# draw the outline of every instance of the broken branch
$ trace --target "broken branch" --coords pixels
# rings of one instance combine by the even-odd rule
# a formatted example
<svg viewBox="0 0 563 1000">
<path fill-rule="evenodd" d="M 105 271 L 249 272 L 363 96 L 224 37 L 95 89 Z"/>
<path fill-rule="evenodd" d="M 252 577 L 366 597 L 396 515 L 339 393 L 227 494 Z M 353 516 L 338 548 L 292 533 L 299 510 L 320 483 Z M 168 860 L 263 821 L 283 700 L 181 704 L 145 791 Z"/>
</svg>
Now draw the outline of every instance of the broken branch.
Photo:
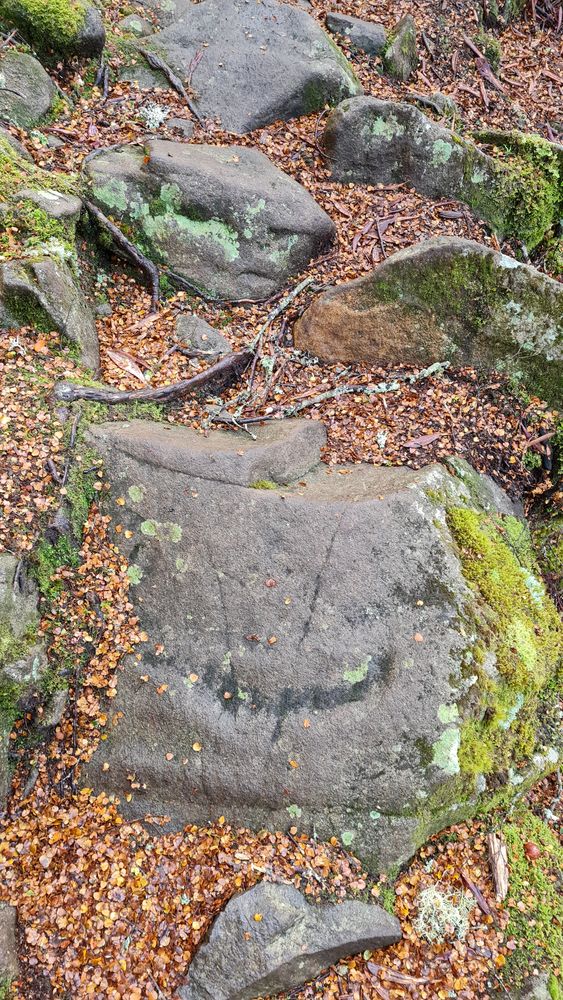
<svg viewBox="0 0 563 1000">
<path fill-rule="evenodd" d="M 88 211 L 96 220 L 111 236 L 114 242 L 121 252 L 147 275 L 151 291 L 151 314 L 157 312 L 159 297 L 159 273 L 155 264 L 146 257 L 128 240 L 117 226 L 112 222 L 91 202 L 87 200 L 84 203 Z"/>
<path fill-rule="evenodd" d="M 165 403 L 177 400 L 208 387 L 212 384 L 217 387 L 225 388 L 237 380 L 250 362 L 253 354 L 249 350 L 229 354 L 206 370 L 190 378 L 171 385 L 150 389 L 123 391 L 112 389 L 98 389 L 94 387 L 63 382 L 55 383 L 52 397 L 57 401 L 69 403 L 81 399 L 113 405 L 135 402 L 154 402 Z"/>
</svg>

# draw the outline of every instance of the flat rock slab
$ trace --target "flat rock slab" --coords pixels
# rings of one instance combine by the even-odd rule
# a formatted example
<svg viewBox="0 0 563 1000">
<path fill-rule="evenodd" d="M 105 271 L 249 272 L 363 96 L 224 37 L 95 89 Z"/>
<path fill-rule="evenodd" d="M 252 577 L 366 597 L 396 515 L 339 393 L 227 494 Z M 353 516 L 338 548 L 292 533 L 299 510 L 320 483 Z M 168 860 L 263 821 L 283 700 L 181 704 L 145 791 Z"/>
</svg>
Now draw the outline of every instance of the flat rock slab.
<svg viewBox="0 0 563 1000">
<path fill-rule="evenodd" d="M 561 180 L 563 169 L 555 145 L 539 138 L 521 136 L 517 133 L 487 133 L 487 141 L 513 153 L 514 163 L 522 165 L 522 178 L 515 168 L 488 154 L 471 140 L 460 136 L 432 120 L 416 107 L 403 102 L 385 101 L 370 97 L 359 97 L 344 102 L 329 114 L 322 142 L 333 178 L 346 183 L 406 183 L 430 198 L 451 198 L 467 203 L 477 217 L 486 221 L 500 239 L 513 235 L 532 250 L 558 218 Z M 537 155 L 533 162 L 537 177 L 534 202 L 529 199 L 529 172 L 530 140 L 537 144 Z"/>
<path fill-rule="evenodd" d="M 9 980 L 18 976 L 19 972 L 19 964 L 17 955 L 16 936 L 16 909 L 6 904 L 0 903 L 0 982 L 3 986 L 5 978 Z"/>
<path fill-rule="evenodd" d="M 325 429 L 316 421 L 291 420 L 253 428 L 257 440 L 227 431 L 203 435 L 185 427 L 139 421 L 91 426 L 88 439 L 104 459 L 113 499 L 108 511 L 125 529 L 119 536 L 132 584 L 131 598 L 152 641 L 127 662 L 108 713 L 124 713 L 83 773 L 84 784 L 118 794 L 126 816 L 167 815 L 175 828 L 224 816 L 228 822 L 254 828 L 286 829 L 294 824 L 325 839 L 333 836 L 376 868 L 406 860 L 430 833 L 477 809 L 483 776 L 461 772 L 458 756 L 464 717 L 480 699 L 477 675 L 467 682 L 468 622 L 477 615 L 474 592 L 466 585 L 458 550 L 446 522 L 445 503 L 507 513 L 513 508 L 503 493 L 461 461 L 454 476 L 438 465 L 418 471 L 357 465 L 336 470 L 319 463 Z M 472 698 L 464 700 L 465 683 L 471 683 Z M 162 656 L 151 652 L 162 643 Z"/>
<path fill-rule="evenodd" d="M 346 97 L 361 93 L 362 89 L 345 57 L 312 17 L 299 7 L 272 0 L 264 0 L 259 4 L 238 0 L 204 0 L 194 4 L 178 4 L 171 23 L 146 43 L 162 56 L 182 79 L 190 77 L 190 65 L 198 52 L 203 55 L 191 75 L 196 107 L 204 117 L 219 120 L 223 129 L 241 134 L 279 120 L 287 120 L 322 109 L 327 103 L 334 105 Z"/>
<path fill-rule="evenodd" d="M 11 123 L 24 128 L 30 128 L 42 120 L 50 111 L 57 93 L 54 83 L 38 61 L 29 54 L 19 52 L 13 49 L 8 49 L 0 55 L 0 116 Z"/>
<path fill-rule="evenodd" d="M 96 372 L 99 368 L 99 348 L 96 328 L 92 312 L 84 296 L 67 265 L 50 257 L 33 260 L 13 260 L 0 265 L 0 322 L 7 328 L 18 328 L 31 322 L 47 332 L 55 330 L 78 347 L 82 363 Z"/>
<path fill-rule="evenodd" d="M 331 32 L 348 37 L 354 47 L 370 55 L 379 55 L 385 47 L 386 41 L 386 34 L 384 26 L 380 24 L 337 12 L 328 12 L 326 16 L 326 25 Z"/>
<path fill-rule="evenodd" d="M 85 171 L 91 187 L 92 199 L 104 212 L 129 225 L 133 242 L 137 232 L 144 248 L 157 261 L 213 297 L 224 299 L 266 298 L 284 286 L 290 276 L 305 269 L 311 259 L 327 249 L 336 231 L 332 222 L 305 189 L 274 166 L 262 153 L 240 146 L 219 147 L 155 140 L 147 142 L 146 150 L 130 145 L 98 155 L 86 163 Z"/>
<path fill-rule="evenodd" d="M 179 990 L 181 1000 L 251 1000 L 257 996 L 276 995 L 300 986 L 343 957 L 388 946 L 401 939 L 400 922 L 377 905 L 348 901 L 338 904 L 309 904 L 294 886 L 262 882 L 246 892 L 232 898 L 216 919 L 209 935 L 191 963 L 187 985 Z"/>
<path fill-rule="evenodd" d="M 447 359 L 457 366 L 471 365 L 481 369 L 498 369 L 524 375 L 532 390 L 555 406 L 563 402 L 563 286 L 532 267 L 475 242 L 454 237 L 439 237 L 399 251 L 366 276 L 330 289 L 318 297 L 294 326 L 295 346 L 327 361 L 367 361 L 373 364 L 429 364 Z"/>
</svg>

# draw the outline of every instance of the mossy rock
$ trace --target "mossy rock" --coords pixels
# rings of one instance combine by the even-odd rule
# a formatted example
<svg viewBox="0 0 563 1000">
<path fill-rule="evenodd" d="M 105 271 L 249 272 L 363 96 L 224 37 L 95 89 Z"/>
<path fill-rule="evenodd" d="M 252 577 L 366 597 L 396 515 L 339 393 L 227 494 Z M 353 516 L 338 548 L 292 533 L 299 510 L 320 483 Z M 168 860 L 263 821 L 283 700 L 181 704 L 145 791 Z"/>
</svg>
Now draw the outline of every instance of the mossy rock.
<svg viewBox="0 0 563 1000">
<path fill-rule="evenodd" d="M 0 53 L 0 118 L 12 124 L 29 129 L 46 118 L 53 108 L 57 93 L 55 85 L 39 62 L 30 54 L 10 49 Z M 2 10 L 2 5 L 0 0 L 0 19 Z"/>
<path fill-rule="evenodd" d="M 86 0 L 0 0 L 0 19 L 11 25 L 16 26 L 29 43 L 40 53 L 95 55 L 102 51 L 105 43 L 105 33 L 102 20 L 98 9 Z"/>
</svg>

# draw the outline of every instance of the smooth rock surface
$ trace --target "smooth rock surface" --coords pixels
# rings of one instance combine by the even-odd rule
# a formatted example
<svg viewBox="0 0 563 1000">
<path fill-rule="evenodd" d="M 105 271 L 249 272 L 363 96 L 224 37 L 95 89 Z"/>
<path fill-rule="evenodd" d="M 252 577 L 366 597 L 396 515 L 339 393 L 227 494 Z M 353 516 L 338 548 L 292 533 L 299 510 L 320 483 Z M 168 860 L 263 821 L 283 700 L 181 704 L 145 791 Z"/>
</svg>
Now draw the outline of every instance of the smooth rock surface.
<svg viewBox="0 0 563 1000">
<path fill-rule="evenodd" d="M 287 120 L 322 109 L 326 103 L 334 105 L 346 97 L 361 93 L 362 89 L 345 57 L 312 17 L 299 7 L 274 0 L 263 0 L 259 5 L 241 0 L 204 0 L 198 4 L 178 4 L 170 22 L 162 31 L 147 41 L 147 47 L 155 49 L 182 79 L 187 79 L 194 55 L 203 49 L 203 56 L 193 71 L 192 85 L 196 94 L 195 104 L 202 116 L 219 120 L 224 129 L 241 134 L 280 119 Z"/>
<path fill-rule="evenodd" d="M 154 33 L 155 27 L 151 21 L 145 18 L 142 18 L 135 14 L 131 14 L 119 20 L 117 26 L 120 30 L 134 35 L 137 37 L 145 37 Z"/>
<path fill-rule="evenodd" d="M 384 25 L 338 12 L 328 12 L 326 16 L 326 25 L 331 32 L 348 37 L 354 47 L 370 55 L 379 55 L 384 49 L 386 42 L 386 35 Z"/>
<path fill-rule="evenodd" d="M 367 276 L 329 289 L 314 301 L 294 327 L 295 346 L 327 361 L 367 361 L 373 364 L 404 364 L 425 365 L 447 360 L 458 366 L 471 365 L 481 369 L 498 369 L 525 376 L 532 388 L 555 406 L 563 402 L 563 286 L 532 267 L 475 242 L 454 237 L 439 237 L 407 248 L 391 256 Z"/>
<path fill-rule="evenodd" d="M 0 116 L 5 120 L 20 127 L 29 128 L 41 121 L 50 111 L 57 93 L 53 82 L 36 58 L 26 53 L 22 53 L 12 49 L 6 49 L 0 56 Z"/>
<path fill-rule="evenodd" d="M 62 336 L 78 346 L 82 363 L 97 372 L 99 366 L 99 354 L 98 339 L 92 311 L 67 265 L 50 257 L 35 259 L 12 260 L 0 265 L 0 323 L 8 328 L 17 328 L 31 323 L 48 331 L 58 330 Z"/>
<path fill-rule="evenodd" d="M 16 936 L 16 908 L 0 902 L 0 984 L 4 985 L 3 980 L 11 980 L 19 975 L 19 964 L 17 955 Z"/>
<path fill-rule="evenodd" d="M 331 220 L 304 188 L 275 167 L 265 156 L 255 150 L 237 146 L 220 147 L 153 140 L 146 143 L 146 152 L 137 146 L 127 146 L 101 154 L 87 162 L 85 169 L 91 188 L 91 197 L 103 211 L 130 226 L 133 241 L 137 230 L 151 256 L 210 295 L 221 299 L 266 298 L 284 286 L 288 278 L 304 269 L 311 259 L 327 249 L 336 231 Z"/>
<path fill-rule="evenodd" d="M 419 62 L 416 37 L 416 25 L 413 16 L 407 13 L 397 24 L 390 33 L 383 52 L 383 64 L 385 72 L 394 79 L 405 82 L 415 73 Z"/>
<path fill-rule="evenodd" d="M 325 429 L 316 421 L 290 420 L 253 428 L 256 438 L 220 431 L 204 436 L 184 427 L 138 421 L 92 426 L 88 440 L 103 457 L 113 496 L 121 502 L 108 510 L 126 530 L 119 535 L 132 583 L 131 598 L 152 643 L 163 643 L 164 653 L 156 657 L 147 643 L 140 661 L 129 659 L 108 712 L 124 714 L 81 775 L 85 785 L 117 794 L 127 816 L 168 815 L 174 828 L 224 815 L 228 823 L 283 830 L 294 824 L 323 838 L 334 836 L 375 869 L 407 859 L 429 833 L 475 811 L 486 782 L 482 775 L 461 772 L 458 753 L 465 717 L 478 710 L 482 693 L 474 676 L 467 699 L 466 661 L 475 639 L 466 629 L 477 613 L 444 512 L 444 503 L 509 513 L 513 508 L 501 491 L 460 462 L 455 477 L 436 465 L 418 471 L 357 465 L 341 470 L 318 464 Z M 132 773 L 139 786 L 128 803 Z M 154 694 L 164 684 L 165 698 Z"/>
<path fill-rule="evenodd" d="M 78 222 L 82 208 L 82 201 L 77 196 L 49 189 L 38 189 L 23 188 L 18 193 L 17 197 L 31 201 L 52 218 L 75 224 Z"/>
<path fill-rule="evenodd" d="M 261 882 L 248 891 L 233 897 L 216 919 L 206 941 L 201 945 L 190 966 L 187 985 L 179 990 L 180 1000 L 251 1000 L 256 996 L 276 995 L 300 986 L 343 957 L 388 946 L 401 939 L 400 922 L 377 905 L 354 901 L 339 903 L 309 904 L 294 886 Z M 255 914 L 261 914 L 262 920 L 256 921 Z"/>
<path fill-rule="evenodd" d="M 197 351 L 207 352 L 211 355 L 222 355 L 230 353 L 232 348 L 228 340 L 201 318 L 195 314 L 181 314 L 176 321 L 176 336 L 183 341 L 185 345 Z"/>
<path fill-rule="evenodd" d="M 428 197 L 457 199 L 469 205 L 476 216 L 485 220 L 500 239 L 515 235 L 532 250 L 559 218 L 562 170 L 555 147 L 537 137 L 530 137 L 532 142 L 540 143 L 536 158 L 529 145 L 530 139 L 517 133 L 487 132 L 487 139 L 512 151 L 515 162 L 510 166 L 485 152 L 471 140 L 461 137 L 430 119 L 412 104 L 359 97 L 345 102 L 329 114 L 322 142 L 334 179 L 348 183 L 406 183 Z M 535 164 L 535 201 L 530 200 L 529 157 Z M 526 168 L 520 176 L 514 164 L 520 160 Z"/>
</svg>

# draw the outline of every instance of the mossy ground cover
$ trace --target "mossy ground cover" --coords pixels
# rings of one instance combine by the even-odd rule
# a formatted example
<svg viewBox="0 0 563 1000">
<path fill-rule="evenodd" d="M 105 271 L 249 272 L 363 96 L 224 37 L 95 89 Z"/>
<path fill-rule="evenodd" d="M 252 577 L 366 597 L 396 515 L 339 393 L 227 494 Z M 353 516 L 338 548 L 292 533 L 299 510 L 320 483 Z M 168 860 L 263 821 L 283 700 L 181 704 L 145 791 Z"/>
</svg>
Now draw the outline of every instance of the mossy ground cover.
<svg viewBox="0 0 563 1000">
<path fill-rule="evenodd" d="M 0 19 L 21 29 L 23 35 L 38 52 L 45 53 L 52 51 L 63 52 L 73 47 L 84 23 L 86 14 L 86 4 L 81 0 L 0 0 Z"/>
</svg>

